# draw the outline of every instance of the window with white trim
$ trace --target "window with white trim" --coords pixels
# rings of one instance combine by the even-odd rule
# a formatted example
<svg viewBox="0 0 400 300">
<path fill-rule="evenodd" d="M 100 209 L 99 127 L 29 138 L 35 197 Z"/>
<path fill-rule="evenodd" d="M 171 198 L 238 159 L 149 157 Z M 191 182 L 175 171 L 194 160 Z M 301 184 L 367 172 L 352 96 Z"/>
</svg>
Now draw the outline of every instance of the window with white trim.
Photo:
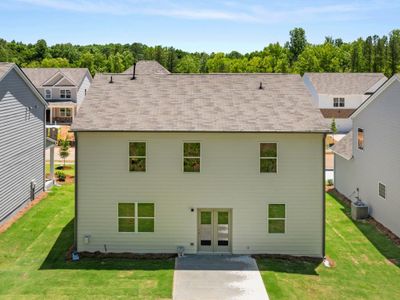
<svg viewBox="0 0 400 300">
<path fill-rule="evenodd" d="M 334 98 L 333 99 L 333 107 L 337 107 L 335 108 L 341 107 L 345 107 L 345 98 L 341 97 L 336 97 Z"/>
<path fill-rule="evenodd" d="M 118 232 L 155 232 L 155 207 L 154 203 L 141 203 L 136 202 L 132 203 L 118 203 Z"/>
<path fill-rule="evenodd" d="M 360 150 L 364 150 L 364 130 L 362 128 L 358 128 L 357 137 L 357 142 L 359 151 Z"/>
<path fill-rule="evenodd" d="M 260 173 L 277 173 L 277 143 L 260 143 Z"/>
<path fill-rule="evenodd" d="M 144 142 L 130 142 L 129 145 L 129 171 L 132 172 L 146 172 L 146 143 Z"/>
<path fill-rule="evenodd" d="M 286 205 L 284 204 L 268 204 L 268 233 L 282 233 L 282 234 L 286 232 Z"/>
<path fill-rule="evenodd" d="M 59 110 L 61 118 L 62 117 L 71 117 L 72 113 L 72 112 L 71 108 L 60 108 Z"/>
<path fill-rule="evenodd" d="M 46 89 L 45 92 L 45 98 L 47 99 L 51 99 L 52 97 L 52 93 L 51 89 Z"/>
<path fill-rule="evenodd" d="M 196 142 L 185 142 L 183 145 L 183 171 L 186 172 L 200 172 L 200 168 L 201 158 L 200 159 L 201 151 L 201 147 L 200 143 Z"/>
<path fill-rule="evenodd" d="M 380 197 L 384 199 L 386 199 L 386 186 L 383 184 L 379 182 L 378 187 L 378 192 Z"/>
<path fill-rule="evenodd" d="M 67 90 L 64 89 L 60 90 L 60 98 L 63 99 L 70 99 L 71 97 L 71 90 Z"/>
</svg>

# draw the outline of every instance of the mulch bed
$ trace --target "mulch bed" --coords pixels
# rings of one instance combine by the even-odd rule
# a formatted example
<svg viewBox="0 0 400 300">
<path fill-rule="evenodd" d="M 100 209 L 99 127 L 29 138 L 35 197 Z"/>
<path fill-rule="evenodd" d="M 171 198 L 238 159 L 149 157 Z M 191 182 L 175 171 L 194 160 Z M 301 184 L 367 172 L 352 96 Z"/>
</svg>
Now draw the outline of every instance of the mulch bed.
<svg viewBox="0 0 400 300">
<path fill-rule="evenodd" d="M 250 256 L 254 258 L 255 259 L 277 259 L 289 261 L 301 261 L 315 263 L 321 263 L 323 259 L 321 258 L 305 256 L 294 256 L 290 255 L 272 254 L 255 254 Z"/>
<path fill-rule="evenodd" d="M 72 167 L 67 165 L 65 166 L 59 166 L 55 169 L 60 170 L 71 170 L 72 168 Z"/>
<path fill-rule="evenodd" d="M 365 219 L 365 221 L 372 225 L 376 227 L 378 231 L 379 231 L 387 237 L 394 243 L 398 246 L 400 246 L 400 238 L 382 224 L 374 219 L 374 218 L 370 216 L 369 218 Z M 339 199 L 345 206 L 350 207 L 351 207 L 351 200 L 333 188 L 327 190 L 328 193 L 337 199 Z"/>
<path fill-rule="evenodd" d="M 163 260 L 176 258 L 178 254 L 158 253 L 150 253 L 142 254 L 123 252 L 125 253 L 115 253 L 109 252 L 105 253 L 100 251 L 92 252 L 82 251 L 84 252 L 79 252 L 80 259 L 83 258 L 107 259 L 123 259 L 146 260 Z M 72 258 L 73 247 L 71 246 L 66 255 L 66 260 L 71 260 Z"/>
<path fill-rule="evenodd" d="M 0 226 L 0 233 L 1 233 L 5 232 L 8 228 L 24 215 L 24 214 L 48 195 L 48 193 L 46 192 L 41 192 L 35 199 L 28 204 L 12 217 L 10 219 Z"/>
</svg>

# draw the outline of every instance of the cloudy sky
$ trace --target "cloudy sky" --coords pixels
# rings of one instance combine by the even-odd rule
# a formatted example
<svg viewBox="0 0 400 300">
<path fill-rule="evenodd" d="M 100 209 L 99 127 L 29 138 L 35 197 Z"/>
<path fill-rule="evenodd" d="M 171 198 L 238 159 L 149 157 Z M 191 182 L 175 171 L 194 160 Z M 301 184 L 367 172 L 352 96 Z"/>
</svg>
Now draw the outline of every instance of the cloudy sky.
<svg viewBox="0 0 400 300">
<path fill-rule="evenodd" d="M 34 42 L 43 37 L 50 44 L 69 42 L 77 44 L 104 43 L 114 42 L 125 43 L 140 42 L 150 45 L 160 45 L 171 46 L 190 51 L 220 51 L 227 52 L 234 50 L 244 52 L 262 49 L 269 42 L 285 42 L 288 38 L 288 31 L 294 27 L 304 27 L 310 42 L 317 43 L 322 42 L 326 36 L 340 37 L 347 41 L 375 34 L 388 34 L 393 28 L 400 28 L 400 1 L 376 0 L 243 0 L 185 0 L 29 0 L 0 0 L 0 39 Z"/>
</svg>

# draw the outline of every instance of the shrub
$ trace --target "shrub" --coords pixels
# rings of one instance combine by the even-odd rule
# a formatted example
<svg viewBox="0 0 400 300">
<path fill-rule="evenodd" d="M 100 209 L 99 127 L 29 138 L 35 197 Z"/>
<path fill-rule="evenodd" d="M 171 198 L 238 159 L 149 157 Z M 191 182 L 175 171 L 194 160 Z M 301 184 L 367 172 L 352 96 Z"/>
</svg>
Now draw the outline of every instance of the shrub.
<svg viewBox="0 0 400 300">
<path fill-rule="evenodd" d="M 66 177 L 65 173 L 61 171 L 57 171 L 56 174 L 57 177 L 59 181 L 65 181 Z"/>
<path fill-rule="evenodd" d="M 327 182 L 328 187 L 329 186 L 333 186 L 333 180 L 332 179 L 328 179 Z"/>
</svg>

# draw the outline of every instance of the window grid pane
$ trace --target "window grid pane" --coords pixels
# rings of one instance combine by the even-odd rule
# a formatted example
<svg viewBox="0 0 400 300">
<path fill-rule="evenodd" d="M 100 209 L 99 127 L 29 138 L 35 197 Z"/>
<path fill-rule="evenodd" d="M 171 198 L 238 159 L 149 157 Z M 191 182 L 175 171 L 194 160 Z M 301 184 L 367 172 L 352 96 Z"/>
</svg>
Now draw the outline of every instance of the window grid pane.
<svg viewBox="0 0 400 300">
<path fill-rule="evenodd" d="M 134 172 L 145 172 L 146 170 L 146 143 L 144 142 L 130 142 L 129 145 L 129 171 Z"/>
<path fill-rule="evenodd" d="M 379 196 L 385 199 L 386 199 L 386 186 L 384 184 L 380 183 L 379 184 Z"/>
<path fill-rule="evenodd" d="M 200 172 L 201 159 L 200 156 L 200 151 L 201 146 L 200 143 L 184 143 L 183 148 L 184 155 L 183 164 L 183 171 L 186 172 Z"/>
<path fill-rule="evenodd" d="M 285 233 L 286 215 L 286 205 L 284 204 L 269 204 L 268 207 L 268 233 Z"/>
<path fill-rule="evenodd" d="M 363 150 L 364 148 L 364 130 L 360 128 L 358 130 L 357 140 L 358 144 L 358 149 Z"/>
</svg>

